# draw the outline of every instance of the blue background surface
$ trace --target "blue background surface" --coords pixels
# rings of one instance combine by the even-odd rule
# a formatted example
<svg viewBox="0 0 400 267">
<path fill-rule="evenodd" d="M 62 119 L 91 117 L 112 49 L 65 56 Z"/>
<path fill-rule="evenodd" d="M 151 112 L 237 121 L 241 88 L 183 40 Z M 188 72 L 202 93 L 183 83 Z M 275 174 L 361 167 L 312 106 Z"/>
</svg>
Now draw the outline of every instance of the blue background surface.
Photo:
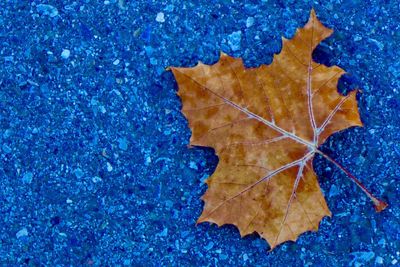
<svg viewBox="0 0 400 267">
<path fill-rule="evenodd" d="M 357 87 L 362 89 L 359 99 L 359 109 L 365 128 L 354 128 L 335 134 L 320 148 L 346 167 L 377 195 L 389 203 L 389 208 L 380 214 L 375 213 L 370 202 L 348 178 L 331 164 L 318 156 L 313 162 L 333 216 L 322 221 L 318 232 L 303 234 L 296 243 L 288 242 L 269 253 L 267 243 L 255 235 L 241 239 L 237 230 L 232 226 L 217 227 L 206 223 L 194 226 L 203 204 L 200 199 L 207 187 L 201 182 L 212 173 L 218 161 L 211 149 L 186 147 L 191 133 L 180 111 L 181 104 L 176 94 L 177 86 L 170 72 L 164 71 L 167 66 L 193 66 L 200 60 L 208 64 L 216 62 L 220 51 L 243 58 L 248 67 L 271 62 L 273 54 L 281 50 L 280 36 L 290 37 L 307 21 L 312 3 L 308 1 L 214 1 L 33 1 L 0 1 L 0 262 L 2 266 L 59 266 L 204 265 L 325 266 L 400 265 L 400 187 L 398 182 L 400 157 L 400 70 L 400 7 L 396 1 L 315 1 L 313 5 L 321 22 L 335 30 L 335 34 L 320 45 L 314 55 L 316 60 L 329 65 L 337 64 L 349 73 L 340 80 L 339 91 L 346 92 Z"/>
</svg>

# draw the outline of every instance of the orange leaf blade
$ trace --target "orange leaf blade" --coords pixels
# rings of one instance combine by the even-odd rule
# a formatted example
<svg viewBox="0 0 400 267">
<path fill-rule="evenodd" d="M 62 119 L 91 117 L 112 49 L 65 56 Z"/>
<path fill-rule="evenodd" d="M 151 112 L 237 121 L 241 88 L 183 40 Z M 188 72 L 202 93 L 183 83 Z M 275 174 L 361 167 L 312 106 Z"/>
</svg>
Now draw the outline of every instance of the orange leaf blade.
<svg viewBox="0 0 400 267">
<path fill-rule="evenodd" d="M 288 240 L 296 240 L 299 235 L 307 231 L 316 231 L 322 218 L 331 215 L 319 186 L 316 175 L 313 170 L 312 161 L 319 145 L 335 132 L 354 126 L 362 126 L 357 109 L 357 103 L 354 91 L 345 97 L 337 92 L 337 82 L 344 71 L 337 66 L 327 67 L 312 61 L 312 52 L 321 41 L 331 35 L 332 31 L 321 24 L 312 9 L 308 23 L 296 32 L 295 36 L 289 40 L 284 39 L 282 50 L 274 59 L 271 64 L 249 69 L 244 67 L 241 59 L 234 58 L 222 53 L 218 62 L 211 66 L 200 63 L 192 68 L 171 68 L 179 86 L 178 94 L 182 100 L 182 111 L 189 123 L 192 133 L 189 145 L 213 147 L 220 161 L 214 173 L 207 181 L 208 189 L 202 198 L 206 204 L 198 222 L 206 221 L 220 225 L 227 224 L 235 224 L 243 236 L 256 232 L 266 239 L 272 249 L 279 244 Z"/>
</svg>

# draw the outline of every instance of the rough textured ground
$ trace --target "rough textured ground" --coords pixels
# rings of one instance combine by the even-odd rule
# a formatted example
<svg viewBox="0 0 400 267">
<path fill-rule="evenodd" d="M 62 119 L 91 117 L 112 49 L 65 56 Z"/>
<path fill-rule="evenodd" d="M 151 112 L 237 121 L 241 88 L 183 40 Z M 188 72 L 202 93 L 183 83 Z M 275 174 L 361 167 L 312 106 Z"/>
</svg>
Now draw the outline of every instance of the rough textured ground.
<svg viewBox="0 0 400 267">
<path fill-rule="evenodd" d="M 311 3 L 307 1 L 144 1 L 14 1 L 0 2 L 0 266 L 63 266 L 199 265 L 332 266 L 400 265 L 400 187 L 398 183 L 400 156 L 400 70 L 400 7 L 396 1 L 315 1 L 314 6 L 321 21 L 335 30 L 335 34 L 318 47 L 314 58 L 326 64 L 336 64 L 350 73 L 341 79 L 340 90 L 345 92 L 356 87 L 363 88 L 359 98 L 359 108 L 365 127 L 352 129 L 333 135 L 322 148 L 359 178 L 377 195 L 387 200 L 391 207 L 377 215 L 365 196 L 337 168 L 318 157 L 314 162 L 333 217 L 322 220 L 319 232 L 303 234 L 296 243 L 289 242 L 268 253 L 267 243 L 254 235 L 241 240 L 237 230 L 231 226 L 218 227 L 207 224 L 194 225 L 203 205 L 200 199 L 206 188 L 201 182 L 214 171 L 217 161 L 211 149 L 187 148 L 190 132 L 180 110 L 181 104 L 175 93 L 177 88 L 171 73 L 164 70 L 166 66 L 193 66 L 200 60 L 209 64 L 217 61 L 220 49 L 231 55 L 243 57 L 247 67 L 271 62 L 273 53 L 280 51 L 280 36 L 291 37 L 297 27 L 302 26 L 308 19 Z"/>
</svg>

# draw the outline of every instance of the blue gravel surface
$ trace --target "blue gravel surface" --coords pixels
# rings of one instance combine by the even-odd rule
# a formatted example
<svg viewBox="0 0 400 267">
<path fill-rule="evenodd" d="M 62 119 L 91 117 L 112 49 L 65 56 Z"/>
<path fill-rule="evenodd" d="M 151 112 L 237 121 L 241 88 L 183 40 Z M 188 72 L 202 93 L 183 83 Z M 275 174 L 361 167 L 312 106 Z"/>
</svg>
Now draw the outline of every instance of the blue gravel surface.
<svg viewBox="0 0 400 267">
<path fill-rule="evenodd" d="M 400 266 L 400 188 L 399 184 L 400 144 L 400 7 L 397 1 L 295 1 L 266 0 L 260 1 L 186 1 L 126 1 L 122 0 L 94 1 L 0 1 L 0 266 L 195 266 Z M 200 199 L 206 188 L 203 182 L 214 170 L 218 160 L 211 149 L 187 147 L 190 132 L 186 121 L 180 112 L 181 104 L 176 94 L 177 86 L 171 73 L 164 69 L 168 66 L 193 66 L 200 60 L 209 64 L 216 62 L 221 50 L 231 55 L 243 57 L 247 67 L 271 62 L 273 54 L 281 50 L 280 36 L 292 37 L 296 28 L 306 23 L 312 4 L 323 23 L 335 30 L 335 34 L 320 45 L 314 55 L 316 60 L 328 65 L 337 64 L 349 73 L 340 80 L 339 90 L 344 93 L 359 86 L 359 109 L 365 128 L 353 128 L 334 135 L 321 148 L 359 177 L 368 188 L 389 203 L 390 207 L 378 215 L 367 198 L 344 174 L 320 157 L 315 158 L 316 170 L 333 216 L 322 221 L 319 232 L 303 234 L 296 243 L 288 242 L 269 253 L 267 243 L 255 235 L 241 239 L 234 226 L 194 225 L 203 205 Z"/>
</svg>

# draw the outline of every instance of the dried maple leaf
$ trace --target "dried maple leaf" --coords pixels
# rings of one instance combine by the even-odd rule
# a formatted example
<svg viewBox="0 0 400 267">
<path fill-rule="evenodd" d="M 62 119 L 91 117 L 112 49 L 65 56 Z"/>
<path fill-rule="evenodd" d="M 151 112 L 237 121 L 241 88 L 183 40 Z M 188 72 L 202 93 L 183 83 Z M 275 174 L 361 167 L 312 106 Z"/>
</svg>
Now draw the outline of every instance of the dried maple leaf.
<svg viewBox="0 0 400 267">
<path fill-rule="evenodd" d="M 337 93 L 337 81 L 345 71 L 337 66 L 328 67 L 312 61 L 312 52 L 321 41 L 331 35 L 332 31 L 321 24 L 312 9 L 309 20 L 303 28 L 298 29 L 294 37 L 290 40 L 284 39 L 281 52 L 275 56 L 271 65 L 263 65 L 258 68 L 245 68 L 241 59 L 231 57 L 222 53 L 218 62 L 211 66 L 200 63 L 192 68 L 171 68 L 179 86 L 178 94 L 181 98 L 183 105 L 182 112 L 188 120 L 192 133 L 189 145 L 213 147 L 219 159 L 218 166 L 212 176 L 206 181 L 208 189 L 202 198 L 206 204 L 198 222 L 212 222 L 218 225 L 233 224 L 237 226 L 242 236 L 256 232 L 266 239 L 272 249 L 279 244 L 288 240 L 296 240 L 301 233 L 312 230 L 316 231 L 322 218 L 331 215 L 319 186 L 312 164 L 313 157 L 317 152 L 333 163 L 348 175 L 373 201 L 378 212 L 388 205 L 377 199 L 352 175 L 335 161 L 322 152 L 318 148 L 329 136 L 338 131 L 354 126 L 362 126 L 357 108 L 356 90 L 345 96 Z"/>
</svg>

